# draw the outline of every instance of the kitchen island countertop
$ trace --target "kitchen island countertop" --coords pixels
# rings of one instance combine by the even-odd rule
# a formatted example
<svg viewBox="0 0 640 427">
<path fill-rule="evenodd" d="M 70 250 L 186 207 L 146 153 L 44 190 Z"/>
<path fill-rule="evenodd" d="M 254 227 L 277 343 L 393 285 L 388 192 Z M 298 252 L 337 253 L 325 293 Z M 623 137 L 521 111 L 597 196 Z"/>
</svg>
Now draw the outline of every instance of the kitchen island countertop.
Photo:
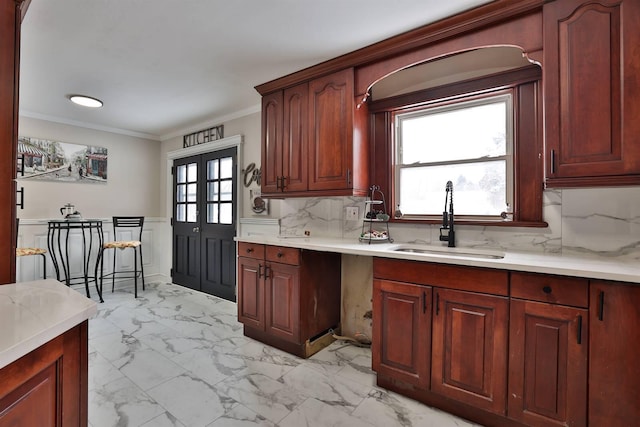
<svg viewBox="0 0 640 427">
<path fill-rule="evenodd" d="M 635 283 L 640 283 L 640 264 L 637 260 L 584 254 L 574 254 L 544 253 L 459 247 L 451 248 L 440 245 L 423 245 L 411 243 L 366 242 L 350 239 L 310 237 L 288 237 L 261 235 L 236 237 L 235 241 L 289 247 L 319 251 L 335 252 L 344 254 L 410 260 L 476 267 L 491 268 L 579 277 Z M 426 251 L 425 253 L 401 251 L 396 250 L 404 248 L 410 250 L 416 249 Z M 502 256 L 495 259 L 495 255 Z"/>
<path fill-rule="evenodd" d="M 0 285 L 0 323 L 2 327 L 0 331 L 0 368 L 4 367 L 93 316 L 97 311 L 97 304 L 76 291 L 53 279 L 47 279 L 28 282 Z"/>
</svg>

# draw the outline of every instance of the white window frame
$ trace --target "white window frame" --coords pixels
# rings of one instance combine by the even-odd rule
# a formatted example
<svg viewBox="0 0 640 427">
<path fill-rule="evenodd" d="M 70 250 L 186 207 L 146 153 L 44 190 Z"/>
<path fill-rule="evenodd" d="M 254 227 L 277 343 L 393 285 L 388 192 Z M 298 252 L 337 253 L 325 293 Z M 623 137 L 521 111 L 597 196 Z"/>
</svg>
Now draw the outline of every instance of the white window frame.
<svg viewBox="0 0 640 427">
<path fill-rule="evenodd" d="M 469 163 L 485 162 L 489 160 L 506 160 L 506 201 L 509 206 L 514 207 L 514 184 L 515 180 L 514 161 L 514 124 L 515 120 L 514 113 L 514 91 L 510 89 L 479 96 L 468 96 L 451 101 L 438 102 L 409 112 L 399 111 L 394 114 L 394 129 L 395 133 L 394 192 L 396 201 L 400 201 L 401 169 L 430 166 L 451 165 L 458 165 Z M 429 162 L 424 162 L 408 164 L 402 164 L 402 149 L 401 120 L 449 111 L 506 101 L 506 152 L 504 156 L 499 156 L 472 158 L 453 161 Z M 478 221 L 502 221 L 500 214 L 484 216 L 476 215 L 470 215 L 456 212 L 456 217 L 461 220 Z M 442 220 L 442 213 L 423 213 L 425 214 L 406 215 L 402 218 L 410 220 Z M 443 185 L 443 196 L 445 190 Z"/>
</svg>

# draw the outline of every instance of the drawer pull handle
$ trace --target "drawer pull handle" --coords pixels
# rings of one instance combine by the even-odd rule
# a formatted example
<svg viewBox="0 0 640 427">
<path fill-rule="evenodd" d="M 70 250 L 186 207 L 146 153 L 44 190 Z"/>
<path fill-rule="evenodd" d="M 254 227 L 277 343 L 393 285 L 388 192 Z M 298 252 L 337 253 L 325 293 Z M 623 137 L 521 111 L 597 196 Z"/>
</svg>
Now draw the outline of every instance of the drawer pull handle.
<svg viewBox="0 0 640 427">
<path fill-rule="evenodd" d="M 259 280 L 262 276 L 262 266 L 263 268 L 262 264 L 259 264 L 258 269 L 258 278 Z M 265 271 L 266 273 L 266 269 L 265 267 Z"/>
<path fill-rule="evenodd" d="M 283 253 L 279 252 L 277 254 L 278 259 L 279 257 L 280 259 L 283 255 Z"/>
<path fill-rule="evenodd" d="M 544 286 L 542 290 L 543 290 L 544 293 L 548 294 L 552 293 L 552 288 L 549 286 Z"/>
<path fill-rule="evenodd" d="M 246 251 L 247 253 L 251 253 L 255 250 L 252 248 L 247 248 Z"/>
</svg>

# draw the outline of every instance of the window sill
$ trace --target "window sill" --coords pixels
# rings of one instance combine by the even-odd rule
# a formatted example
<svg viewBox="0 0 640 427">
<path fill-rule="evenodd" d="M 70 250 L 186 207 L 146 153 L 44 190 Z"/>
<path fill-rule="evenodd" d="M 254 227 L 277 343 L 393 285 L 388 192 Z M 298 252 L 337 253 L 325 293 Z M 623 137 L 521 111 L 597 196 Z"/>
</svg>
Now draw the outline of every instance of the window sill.
<svg viewBox="0 0 640 427">
<path fill-rule="evenodd" d="M 455 225 L 461 225 L 503 227 L 525 227 L 544 228 L 548 227 L 548 223 L 541 221 L 516 221 L 494 220 L 496 221 L 488 220 L 469 220 L 461 219 L 459 220 L 455 219 Z M 417 219 L 392 219 L 388 222 L 396 224 L 426 224 L 441 225 L 441 221 L 437 220 Z"/>
</svg>

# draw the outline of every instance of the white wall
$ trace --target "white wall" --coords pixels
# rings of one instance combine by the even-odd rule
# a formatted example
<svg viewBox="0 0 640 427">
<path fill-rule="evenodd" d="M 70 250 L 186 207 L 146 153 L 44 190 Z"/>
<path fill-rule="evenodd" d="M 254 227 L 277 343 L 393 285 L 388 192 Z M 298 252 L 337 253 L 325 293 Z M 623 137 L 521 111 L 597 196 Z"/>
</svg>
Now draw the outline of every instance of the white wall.
<svg viewBox="0 0 640 427">
<path fill-rule="evenodd" d="M 159 176 L 160 143 L 156 141 L 78 127 L 26 117 L 19 117 L 19 135 L 54 140 L 62 142 L 98 146 L 108 148 L 108 179 L 106 185 L 39 181 L 31 181 L 27 179 L 18 179 L 18 187 L 25 187 L 25 209 L 16 211 L 19 217 L 33 219 L 60 218 L 59 208 L 71 202 L 84 217 L 110 217 L 114 215 L 142 215 L 154 217 L 162 215 L 160 200 Z"/>
<path fill-rule="evenodd" d="M 160 203 L 161 199 L 160 171 L 158 167 L 160 160 L 161 142 L 79 127 L 26 117 L 19 117 L 19 135 L 79 144 L 98 146 L 108 148 L 107 184 L 89 184 L 17 179 L 17 187 L 24 187 L 24 209 L 17 209 L 20 226 L 18 241 L 19 246 L 31 246 L 46 247 L 47 219 L 61 219 L 59 208 L 68 203 L 73 203 L 84 218 L 102 219 L 106 240 L 112 239 L 111 217 L 115 215 L 142 215 L 146 217 L 143 237 L 145 270 L 146 276 L 155 276 L 166 270 L 160 263 L 163 259 L 162 254 L 171 248 L 162 231 L 166 220 Z M 17 280 L 24 281 L 42 277 L 41 261 L 35 257 L 25 257 L 17 259 Z M 50 258 L 48 264 L 48 277 L 55 277 Z"/>
</svg>

